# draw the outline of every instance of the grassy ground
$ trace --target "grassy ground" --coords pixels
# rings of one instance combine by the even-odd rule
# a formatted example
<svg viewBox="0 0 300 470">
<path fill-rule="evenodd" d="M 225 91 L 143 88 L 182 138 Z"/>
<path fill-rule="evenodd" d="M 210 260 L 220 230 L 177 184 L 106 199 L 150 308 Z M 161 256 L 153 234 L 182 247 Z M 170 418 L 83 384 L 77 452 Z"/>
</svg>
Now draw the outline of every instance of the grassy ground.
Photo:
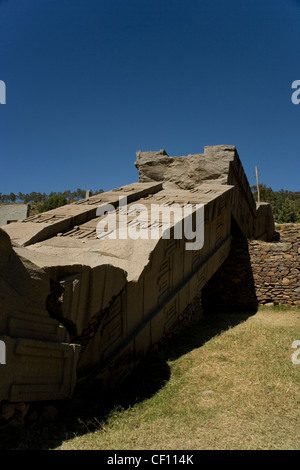
<svg viewBox="0 0 300 470">
<path fill-rule="evenodd" d="M 255 315 L 211 315 L 192 328 L 180 333 L 149 357 L 143 366 L 110 400 L 102 401 L 96 391 L 75 402 L 59 423 L 43 425 L 34 423 L 18 437 L 18 444 L 13 448 L 26 449 L 89 450 L 94 449 L 127 450 L 184 450 L 263 449 L 267 450 L 284 449 L 300 450 L 300 364 L 293 364 L 292 355 L 296 350 L 292 348 L 292 343 L 300 338 L 300 309 L 261 308 Z"/>
</svg>

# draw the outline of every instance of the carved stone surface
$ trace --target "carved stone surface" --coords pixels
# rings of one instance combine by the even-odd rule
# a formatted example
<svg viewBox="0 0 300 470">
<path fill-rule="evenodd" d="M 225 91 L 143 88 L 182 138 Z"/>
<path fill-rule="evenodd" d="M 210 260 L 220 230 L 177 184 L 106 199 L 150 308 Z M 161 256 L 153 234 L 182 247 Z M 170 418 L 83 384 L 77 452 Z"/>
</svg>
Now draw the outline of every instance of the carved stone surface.
<svg viewBox="0 0 300 470">
<path fill-rule="evenodd" d="M 0 338 L 7 346 L 6 365 L 1 365 L 0 401 L 25 402 L 71 397 L 76 387 L 83 387 L 97 379 L 102 381 L 103 390 L 118 385 L 140 362 L 150 349 L 188 317 L 187 310 L 195 298 L 201 298 L 202 289 L 224 262 L 230 251 L 233 226 L 237 227 L 245 237 L 268 240 L 273 234 L 273 218 L 269 206 L 264 205 L 257 208 L 235 147 L 231 146 L 205 147 L 204 154 L 181 157 L 168 157 L 165 151 L 155 152 L 138 152 L 136 164 L 140 174 L 139 181 L 9 225 L 0 230 Z M 165 216 L 159 213 L 153 217 L 153 207 L 176 209 L 181 215 L 178 221 L 184 224 L 189 219 L 183 211 L 188 205 L 192 210 L 193 227 L 197 226 L 197 207 L 203 204 L 203 246 L 199 249 L 187 250 L 187 233 L 178 236 L 175 220 L 169 224 L 170 236 L 164 239 L 161 229 L 165 227 Z M 105 224 L 113 214 L 118 228 L 124 220 L 124 198 L 126 198 L 126 223 L 121 225 L 127 234 L 127 238 L 118 233 L 117 238 L 108 238 Z"/>
</svg>

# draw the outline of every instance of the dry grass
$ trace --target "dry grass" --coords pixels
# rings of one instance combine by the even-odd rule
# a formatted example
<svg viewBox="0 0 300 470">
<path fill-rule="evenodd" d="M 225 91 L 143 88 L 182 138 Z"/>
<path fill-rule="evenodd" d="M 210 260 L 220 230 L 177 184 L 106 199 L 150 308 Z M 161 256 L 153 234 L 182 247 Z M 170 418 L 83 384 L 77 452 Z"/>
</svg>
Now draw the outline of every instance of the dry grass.
<svg viewBox="0 0 300 470">
<path fill-rule="evenodd" d="M 119 450 L 126 449 L 135 450 L 145 449 L 158 450 L 185 449 L 300 449 L 300 393 L 299 389 L 300 366 L 292 363 L 291 356 L 294 351 L 291 347 L 293 341 L 300 338 L 300 310 L 261 309 L 258 313 L 235 326 L 231 326 L 212 337 L 199 347 L 195 347 L 179 357 L 167 362 L 170 369 L 170 378 L 165 385 L 151 397 L 126 409 L 112 411 L 100 429 L 65 441 L 56 449 L 102 449 Z M 202 342 L 201 325 L 189 332 Z M 213 326 L 212 317 L 210 321 L 202 326 L 204 331 Z M 181 336 L 181 341 L 186 341 L 187 337 Z M 177 347 L 174 339 L 171 347 Z M 194 336 L 192 343 L 198 342 Z"/>
<path fill-rule="evenodd" d="M 270 307 L 261 309 L 254 315 L 212 315 L 195 327 L 179 334 L 150 357 L 143 366 L 114 398 L 114 406 L 109 405 L 104 413 L 100 400 L 85 402 L 83 407 L 72 411 L 72 419 L 56 428 L 33 429 L 22 442 L 18 448 L 50 448 L 58 450 L 179 450 L 205 450 L 300 449 L 300 365 L 292 364 L 292 342 L 300 337 L 300 309 L 279 309 Z"/>
</svg>

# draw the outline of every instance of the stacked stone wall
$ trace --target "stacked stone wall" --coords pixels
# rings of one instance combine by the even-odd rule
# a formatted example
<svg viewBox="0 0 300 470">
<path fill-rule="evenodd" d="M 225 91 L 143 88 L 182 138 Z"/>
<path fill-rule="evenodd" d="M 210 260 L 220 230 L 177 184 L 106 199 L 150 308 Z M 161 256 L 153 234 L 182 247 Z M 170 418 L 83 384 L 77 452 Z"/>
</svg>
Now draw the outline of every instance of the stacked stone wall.
<svg viewBox="0 0 300 470">
<path fill-rule="evenodd" d="M 277 236 L 273 243 L 267 243 L 256 241 L 249 241 L 249 251 L 257 299 L 259 304 L 277 304 L 300 305 L 300 224 L 286 225 L 276 226 Z"/>
<path fill-rule="evenodd" d="M 289 224 L 277 226 L 273 242 L 265 242 L 254 240 L 247 240 L 241 236 L 233 236 L 230 255 L 221 267 L 204 287 L 202 300 L 204 312 L 215 311 L 245 311 L 254 310 L 260 305 L 288 305 L 295 306 L 300 305 L 300 224 Z"/>
</svg>

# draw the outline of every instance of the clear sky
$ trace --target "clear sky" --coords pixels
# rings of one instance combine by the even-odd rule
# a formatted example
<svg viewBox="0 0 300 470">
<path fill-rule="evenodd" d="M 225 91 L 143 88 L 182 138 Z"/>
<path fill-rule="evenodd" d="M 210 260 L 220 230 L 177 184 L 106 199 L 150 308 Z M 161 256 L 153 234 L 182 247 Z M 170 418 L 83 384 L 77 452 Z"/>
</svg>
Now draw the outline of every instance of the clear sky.
<svg viewBox="0 0 300 470">
<path fill-rule="evenodd" d="M 251 185 L 255 185 L 255 166 L 258 165 L 260 181 L 273 188 L 300 191 L 300 106 L 292 103 L 292 83 L 300 78 L 300 1 L 294 0 L 0 0 L 0 79 L 6 83 L 6 104 L 0 104 L 0 193 L 45 192 L 84 189 L 112 189 L 138 180 L 138 173 L 134 165 L 137 150 L 143 151 L 164 149 L 171 157 L 203 152 L 206 145 L 230 144 L 236 146 Z"/>
</svg>

